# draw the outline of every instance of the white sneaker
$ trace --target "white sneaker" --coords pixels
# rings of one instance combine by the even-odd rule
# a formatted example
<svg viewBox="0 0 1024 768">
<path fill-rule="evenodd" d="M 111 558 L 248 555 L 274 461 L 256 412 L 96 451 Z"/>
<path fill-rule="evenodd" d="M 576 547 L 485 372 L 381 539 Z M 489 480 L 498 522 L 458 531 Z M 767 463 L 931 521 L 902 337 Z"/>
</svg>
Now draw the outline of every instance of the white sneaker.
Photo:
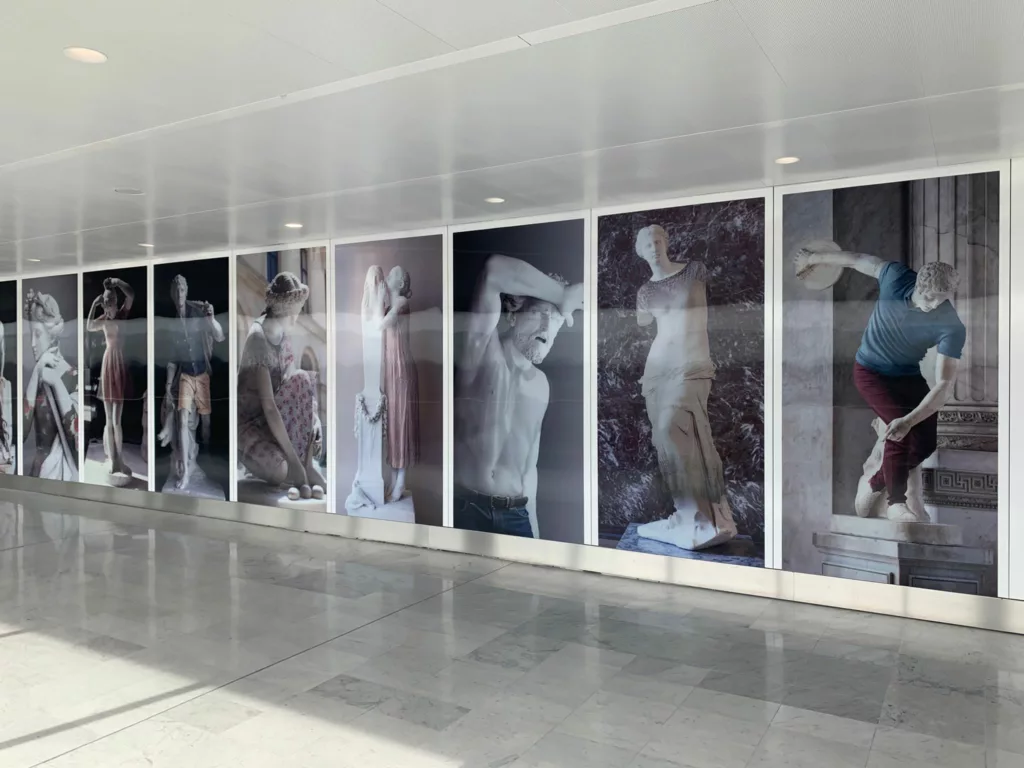
<svg viewBox="0 0 1024 768">
<path fill-rule="evenodd" d="M 876 491 L 872 490 L 868 477 L 862 476 L 859 481 L 855 501 L 855 510 L 857 515 L 862 518 L 871 516 L 876 505 L 883 495 L 884 490 Z"/>
<path fill-rule="evenodd" d="M 928 522 L 927 520 L 922 521 L 918 515 L 905 503 L 897 503 L 889 506 L 887 512 L 888 519 L 900 523 L 905 523 Z"/>
</svg>

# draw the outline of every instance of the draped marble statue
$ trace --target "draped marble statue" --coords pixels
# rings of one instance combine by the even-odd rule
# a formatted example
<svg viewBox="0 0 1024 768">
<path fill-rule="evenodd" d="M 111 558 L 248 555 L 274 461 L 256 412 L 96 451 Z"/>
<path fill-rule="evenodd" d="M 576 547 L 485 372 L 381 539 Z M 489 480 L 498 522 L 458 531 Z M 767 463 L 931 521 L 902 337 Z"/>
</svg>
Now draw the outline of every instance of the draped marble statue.
<svg viewBox="0 0 1024 768">
<path fill-rule="evenodd" d="M 353 515 L 405 522 L 415 522 L 413 499 L 405 487 L 407 469 L 419 457 L 416 371 L 408 343 L 408 314 L 409 280 L 407 272 L 398 266 L 386 280 L 381 266 L 373 265 L 368 269 L 364 284 L 360 316 L 364 386 L 355 399 L 354 430 L 357 447 L 357 468 L 351 491 L 345 503 L 346 510 Z M 385 483 L 384 472 L 385 458 L 392 470 L 390 484 Z"/>
<path fill-rule="evenodd" d="M 654 224 L 638 231 L 635 251 L 651 268 L 652 278 L 640 288 L 637 298 L 637 322 L 642 326 L 657 322 L 657 333 L 649 351 L 641 383 L 661 475 L 672 496 L 674 510 L 668 518 L 638 526 L 640 537 L 665 542 L 687 550 L 699 550 L 726 543 L 738 534 L 726 495 L 723 465 L 714 443 L 708 412 L 708 399 L 715 374 L 710 352 L 706 290 L 707 272 L 701 262 L 677 263 L 669 259 L 667 234 L 663 228 Z"/>
</svg>

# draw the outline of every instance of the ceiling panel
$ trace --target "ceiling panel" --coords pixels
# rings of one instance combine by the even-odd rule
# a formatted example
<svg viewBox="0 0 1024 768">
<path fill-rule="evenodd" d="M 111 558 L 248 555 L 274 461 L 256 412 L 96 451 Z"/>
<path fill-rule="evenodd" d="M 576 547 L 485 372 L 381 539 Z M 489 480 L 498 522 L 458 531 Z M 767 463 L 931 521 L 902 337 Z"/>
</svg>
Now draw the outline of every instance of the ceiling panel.
<svg viewBox="0 0 1024 768">
<path fill-rule="evenodd" d="M 285 3 L 280 0 L 222 0 L 221 7 L 232 16 L 292 43 L 324 60 L 338 65 L 353 73 L 366 73 L 450 52 L 454 47 L 375 0 L 295 0 Z"/>
<path fill-rule="evenodd" d="M 742 17 L 785 83 L 787 90 L 787 115 L 812 114 L 921 97 L 924 93 L 922 78 L 913 46 L 912 27 L 932 1 L 908 0 L 917 4 L 918 12 L 912 13 L 905 2 L 889 0 L 857 0 L 853 2 L 823 2 L 819 0 L 730 0 Z"/>
<path fill-rule="evenodd" d="M 0 145 L 0 164 L 109 138 L 334 81 L 351 73 L 294 45 L 217 12 L 217 5 L 193 0 L 176 0 L 172 3 L 139 3 L 132 0 L 95 0 L 85 4 L 74 0 L 40 0 L 5 5 L 5 19 L 0 31 L 0 101 L 4 106 L 4 140 Z M 78 65 L 62 56 L 63 46 L 84 44 L 107 53 L 110 62 L 101 66 Z"/>
<path fill-rule="evenodd" d="M 556 0 L 469 0 L 381 0 L 384 4 L 415 24 L 455 47 L 463 49 L 571 21 L 574 17 Z"/>
<path fill-rule="evenodd" d="M 928 0 L 926 12 L 916 14 L 913 42 L 920 58 L 924 86 L 928 94 L 945 94 L 1024 81 L 1024 1 L 1011 0 Z M 918 0 L 900 0 L 909 9 L 919 8 Z"/>
<path fill-rule="evenodd" d="M 964 162 L 981 159 L 997 159 L 1024 155 L 1024 89 L 1014 88 L 984 90 L 929 100 L 927 105 L 933 130 L 937 156 L 941 162 Z"/>
</svg>

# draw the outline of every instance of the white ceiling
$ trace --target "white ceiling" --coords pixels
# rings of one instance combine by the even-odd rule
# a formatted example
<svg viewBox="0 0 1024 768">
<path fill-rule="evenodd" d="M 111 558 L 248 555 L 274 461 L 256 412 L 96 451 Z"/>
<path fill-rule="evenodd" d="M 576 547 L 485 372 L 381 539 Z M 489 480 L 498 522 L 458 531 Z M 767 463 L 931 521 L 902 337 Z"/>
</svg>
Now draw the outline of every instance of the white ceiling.
<svg viewBox="0 0 1024 768">
<path fill-rule="evenodd" d="M 155 242 L 157 255 L 363 234 L 679 195 L 1008 157 L 1024 152 L 1024 3 L 1019 0 L 323 0 L 177 0 L 173 3 L 133 0 L 38 0 L 12 4 L 0 40 L 0 274 L 90 265 L 145 256 L 138 242 Z M 104 66 L 75 65 L 60 54 L 67 45 L 92 46 L 110 55 Z M 773 159 L 790 153 L 803 158 L 797 166 L 776 166 Z M 140 187 L 146 195 L 126 198 L 111 191 L 122 186 Z M 492 194 L 507 199 L 500 207 L 482 202 Z M 283 229 L 293 219 L 306 225 L 299 231 Z"/>
</svg>

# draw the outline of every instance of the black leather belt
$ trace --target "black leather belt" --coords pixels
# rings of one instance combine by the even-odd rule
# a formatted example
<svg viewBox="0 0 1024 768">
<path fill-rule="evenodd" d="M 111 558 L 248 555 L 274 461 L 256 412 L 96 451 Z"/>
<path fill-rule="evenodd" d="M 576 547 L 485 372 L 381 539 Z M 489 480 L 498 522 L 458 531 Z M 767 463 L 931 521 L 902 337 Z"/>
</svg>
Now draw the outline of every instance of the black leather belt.
<svg viewBox="0 0 1024 768">
<path fill-rule="evenodd" d="M 508 509 L 525 507 L 528 502 L 528 498 L 524 496 L 511 496 L 491 495 L 483 494 L 461 486 L 455 486 L 454 491 L 454 495 L 459 498 L 465 499 L 486 507 L 493 509 Z"/>
</svg>

